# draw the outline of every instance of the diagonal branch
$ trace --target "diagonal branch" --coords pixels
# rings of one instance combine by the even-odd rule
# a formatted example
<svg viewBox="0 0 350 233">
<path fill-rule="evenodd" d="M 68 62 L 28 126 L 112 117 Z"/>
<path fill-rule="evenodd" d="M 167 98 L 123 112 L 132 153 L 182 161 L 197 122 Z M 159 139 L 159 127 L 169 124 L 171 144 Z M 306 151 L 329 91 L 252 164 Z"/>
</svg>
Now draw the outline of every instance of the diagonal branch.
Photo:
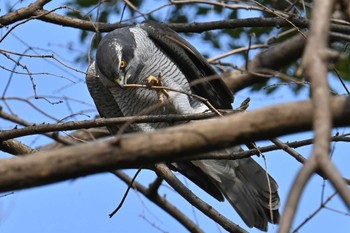
<svg viewBox="0 0 350 233">
<path fill-rule="evenodd" d="M 0 28 L 11 24 L 16 22 L 20 20 L 26 19 L 34 15 L 35 12 L 40 9 L 46 4 L 52 0 L 37 0 L 37 1 L 33 3 L 26 7 L 24 7 L 0 17 Z"/>
<path fill-rule="evenodd" d="M 285 151 L 293 157 L 299 162 L 303 164 L 305 164 L 308 160 L 300 154 L 285 143 L 276 138 L 271 140 L 277 146 Z M 327 179 L 327 176 L 320 171 L 316 171 L 316 173 L 324 179 Z M 350 183 L 349 179 L 345 178 L 341 178 L 348 184 L 346 185 L 350 185 Z M 333 138 L 332 136 L 332 138 L 331 141 Z"/>
<path fill-rule="evenodd" d="M 306 42 L 306 40 L 303 35 L 299 34 L 290 39 L 283 42 L 274 46 L 269 49 L 258 54 L 253 60 L 249 62 L 248 67 L 248 72 L 244 74 L 240 75 L 234 74 L 238 72 L 232 71 L 227 73 L 223 75 L 223 79 L 233 93 L 235 93 L 255 83 L 262 82 L 266 81 L 266 78 L 255 74 L 258 72 L 264 74 L 264 72 L 259 72 L 261 68 L 268 69 L 278 70 L 290 64 L 300 58 L 304 49 Z"/>
<path fill-rule="evenodd" d="M 150 192 L 151 190 L 143 186 L 143 185 L 136 181 L 134 181 L 132 186 L 130 187 L 142 194 L 151 201 L 157 205 L 173 217 L 178 221 L 191 232 L 198 233 L 202 233 L 205 232 L 201 229 L 193 222 L 183 213 L 164 198 L 157 193 L 155 192 Z M 130 184 L 131 180 L 131 178 L 123 172 L 121 171 L 116 171 L 118 170 L 111 172 L 128 185 Z"/>
<path fill-rule="evenodd" d="M 131 188 L 135 189 L 161 208 L 173 217 L 178 221 L 186 228 L 191 232 L 198 233 L 205 233 L 196 224 L 183 213 L 174 206 L 163 197 L 159 195 L 154 185 L 150 186 L 148 189 L 136 181 L 133 181 Z M 10 140 L 0 141 L 0 150 L 8 151 L 9 153 L 17 155 L 30 154 L 36 152 L 36 150 L 29 147 L 15 140 Z M 129 185 L 133 180 L 122 171 L 112 171 L 111 173 L 115 174 L 119 178 L 127 184 Z"/>
<path fill-rule="evenodd" d="M 219 224 L 225 229 L 230 232 L 237 233 L 247 233 L 246 231 L 222 215 L 211 206 L 206 203 L 196 196 L 180 181 L 177 178 L 170 170 L 166 165 L 162 164 L 156 164 L 155 167 L 156 173 L 166 181 L 184 198 L 190 203 L 209 217 Z"/>
<path fill-rule="evenodd" d="M 16 140 L 12 139 L 8 140 L 0 141 L 0 151 L 3 151 L 13 155 L 19 155 L 17 156 L 30 154 L 35 152 L 38 151 Z"/>
<path fill-rule="evenodd" d="M 310 101 L 278 105 L 250 112 L 244 112 L 212 120 L 196 122 L 146 133 L 130 134 L 119 138 L 117 142 L 113 140 L 98 140 L 92 143 L 84 143 L 55 150 L 43 151 L 25 157 L 13 159 L 5 159 L 0 161 L 0 192 L 42 185 L 86 175 L 122 168 L 145 166 L 159 162 L 180 160 L 185 158 L 191 161 L 195 154 L 213 151 L 242 144 L 246 142 L 256 141 L 287 134 L 310 130 L 312 123 L 312 118 L 309 113 L 313 110 Z M 333 113 L 333 122 L 335 126 L 349 125 L 350 109 L 350 97 L 333 97 L 331 101 L 331 109 Z"/>
</svg>

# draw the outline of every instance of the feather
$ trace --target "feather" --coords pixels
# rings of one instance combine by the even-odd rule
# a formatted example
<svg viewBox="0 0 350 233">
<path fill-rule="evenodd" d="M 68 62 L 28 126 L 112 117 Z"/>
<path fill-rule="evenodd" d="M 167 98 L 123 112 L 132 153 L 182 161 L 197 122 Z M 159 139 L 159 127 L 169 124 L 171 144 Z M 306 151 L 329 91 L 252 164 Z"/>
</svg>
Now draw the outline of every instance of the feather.
<svg viewBox="0 0 350 233">
<path fill-rule="evenodd" d="M 107 88 L 102 84 L 100 80 L 99 75 L 103 74 L 97 74 L 95 67 L 95 62 L 92 62 L 89 66 L 87 72 L 86 79 L 86 83 L 90 94 L 92 98 L 101 117 L 106 117 L 110 118 L 115 117 L 122 117 L 123 115 L 118 105 L 113 96 Z M 118 126 L 110 126 L 108 128 L 111 133 L 114 134 L 118 132 L 119 128 Z"/>
<path fill-rule="evenodd" d="M 153 21 L 147 21 L 139 26 L 146 31 L 151 39 L 174 61 L 182 72 L 183 72 L 189 83 L 202 78 L 203 82 L 198 82 L 198 84 L 191 87 L 193 92 L 207 99 L 215 108 L 224 109 L 232 109 L 233 96 L 232 93 L 228 88 L 220 77 L 210 65 L 207 61 L 193 46 L 172 30 L 164 25 Z M 215 75 L 219 78 L 208 81 L 203 78 Z"/>
<path fill-rule="evenodd" d="M 86 79 L 89 90 L 101 115 L 105 117 L 124 116 L 130 116 L 140 114 L 151 109 L 147 114 L 170 114 L 195 113 L 203 110 L 203 103 L 186 95 L 169 91 L 170 100 L 163 107 L 154 110 L 154 106 L 160 101 L 155 90 L 145 88 L 123 89 L 117 86 L 109 86 L 120 71 L 119 66 L 121 58 L 127 65 L 123 71 L 129 75 L 131 83 L 142 84 L 150 76 L 157 77 L 161 72 L 162 76 L 161 82 L 163 86 L 202 96 L 210 102 L 215 108 L 232 109 L 233 96 L 221 78 L 206 80 L 207 76 L 218 75 L 215 71 L 201 54 L 188 42 L 165 25 L 150 21 L 142 24 L 121 29 L 117 29 L 107 35 L 98 46 L 97 53 L 96 67 L 91 65 Z M 212 196 L 220 201 L 225 197 L 238 213 L 249 227 L 254 227 L 266 231 L 269 222 L 278 224 L 279 214 L 278 210 L 280 203 L 278 192 L 278 186 L 275 180 L 259 165 L 251 157 L 237 160 L 208 160 L 181 162 L 167 165 L 183 174 Z M 172 126 L 179 123 L 148 123 L 146 124 L 135 124 L 134 131 L 152 131 L 160 128 Z M 231 153 L 243 149 L 235 147 L 213 153 Z M 199 85 L 189 86 L 193 81 L 199 81 Z M 90 74 L 96 72 L 99 78 Z M 112 134 L 118 128 L 111 129 Z"/>
<path fill-rule="evenodd" d="M 276 182 L 271 176 L 267 175 L 266 171 L 251 158 L 245 158 L 237 160 L 211 160 L 193 161 L 194 164 L 202 169 L 209 176 L 225 197 L 249 227 L 255 227 L 263 231 L 267 231 L 267 222 L 278 223 L 279 219 L 279 214 L 278 209 L 280 204 L 277 190 L 278 186 Z"/>
</svg>

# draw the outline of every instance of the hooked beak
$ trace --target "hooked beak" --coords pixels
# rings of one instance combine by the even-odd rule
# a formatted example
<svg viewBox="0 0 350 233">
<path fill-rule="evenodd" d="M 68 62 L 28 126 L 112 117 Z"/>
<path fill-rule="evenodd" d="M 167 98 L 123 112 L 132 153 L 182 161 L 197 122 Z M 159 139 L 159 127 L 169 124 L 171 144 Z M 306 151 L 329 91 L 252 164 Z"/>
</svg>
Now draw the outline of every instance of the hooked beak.
<svg viewBox="0 0 350 233">
<path fill-rule="evenodd" d="M 127 76 L 126 72 L 122 71 L 121 70 L 118 74 L 118 76 L 114 79 L 114 83 L 123 89 L 125 89 L 124 85 L 127 83 L 128 76 Z"/>
</svg>

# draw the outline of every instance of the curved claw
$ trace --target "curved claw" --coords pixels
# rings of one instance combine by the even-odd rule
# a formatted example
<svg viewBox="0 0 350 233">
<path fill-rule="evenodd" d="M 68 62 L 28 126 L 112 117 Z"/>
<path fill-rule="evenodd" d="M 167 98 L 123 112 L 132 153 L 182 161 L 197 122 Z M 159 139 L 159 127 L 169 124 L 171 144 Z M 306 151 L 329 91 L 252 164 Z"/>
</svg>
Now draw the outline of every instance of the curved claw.
<svg viewBox="0 0 350 233">
<path fill-rule="evenodd" d="M 162 87 L 163 85 L 161 78 L 161 73 L 160 75 L 159 73 L 158 78 L 152 75 L 148 76 L 146 80 L 147 80 L 147 85 L 151 86 L 149 87 L 155 86 Z M 169 94 L 167 90 L 163 89 L 156 89 L 157 92 L 160 92 L 168 98 L 169 96 Z M 160 95 L 160 100 L 164 100 L 163 99 Z"/>
</svg>

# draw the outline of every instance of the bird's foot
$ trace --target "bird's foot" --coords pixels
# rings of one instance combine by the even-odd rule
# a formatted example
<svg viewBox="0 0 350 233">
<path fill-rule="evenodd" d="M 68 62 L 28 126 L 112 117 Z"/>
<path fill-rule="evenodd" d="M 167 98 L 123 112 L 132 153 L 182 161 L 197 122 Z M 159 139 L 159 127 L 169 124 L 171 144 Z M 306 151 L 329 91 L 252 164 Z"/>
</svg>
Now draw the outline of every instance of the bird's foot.
<svg viewBox="0 0 350 233">
<path fill-rule="evenodd" d="M 164 103 L 165 101 L 164 96 L 167 98 L 169 98 L 169 93 L 166 89 L 160 87 L 164 87 L 163 86 L 161 72 L 160 72 L 158 76 L 159 77 L 156 77 L 152 75 L 148 76 L 146 81 L 147 83 L 146 85 L 150 87 L 150 88 L 155 87 L 159 87 L 161 88 L 155 88 L 156 92 L 157 92 L 158 98 L 161 103 Z"/>
</svg>

